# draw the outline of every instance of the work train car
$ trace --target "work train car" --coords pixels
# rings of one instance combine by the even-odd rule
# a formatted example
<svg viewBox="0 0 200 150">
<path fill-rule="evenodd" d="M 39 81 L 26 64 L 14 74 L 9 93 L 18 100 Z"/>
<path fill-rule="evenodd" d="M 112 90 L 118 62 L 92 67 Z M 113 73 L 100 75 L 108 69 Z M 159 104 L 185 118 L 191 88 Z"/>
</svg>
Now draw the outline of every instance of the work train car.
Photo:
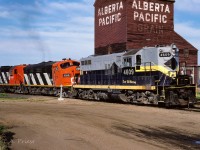
<svg viewBox="0 0 200 150">
<path fill-rule="evenodd" d="M 163 102 L 166 106 L 177 105 L 187 105 L 191 103 L 194 104 L 196 101 L 195 97 L 196 89 L 195 85 L 193 85 L 191 76 L 179 74 L 179 49 L 173 44 L 168 46 L 145 47 L 141 49 L 137 49 L 129 50 L 128 52 L 116 53 L 105 55 L 90 56 L 82 59 L 78 62 L 70 59 L 66 59 L 56 62 L 44 62 L 33 65 L 22 65 L 11 67 L 1 67 L 0 70 L 1 78 L 0 90 L 10 92 L 32 94 L 55 95 L 60 95 L 60 87 L 63 86 L 63 91 L 62 96 L 65 97 L 77 98 L 91 100 L 108 100 L 121 101 L 130 103 L 149 104 L 157 105 Z M 7 82 L 4 81 L 6 77 Z"/>
<path fill-rule="evenodd" d="M 195 85 L 190 84 L 192 80 L 190 76 L 184 75 L 179 75 L 179 51 L 177 47 L 173 44 L 170 46 L 145 47 L 141 49 L 134 49 L 127 52 L 118 53 L 99 56 L 90 56 L 86 58 L 81 59 L 81 63 L 80 67 L 81 71 L 80 80 L 80 84 L 74 86 L 76 92 L 76 96 L 83 99 L 101 99 L 105 100 L 112 99 L 133 103 L 148 104 L 158 104 L 163 103 L 167 106 L 174 105 L 183 105 L 195 102 Z"/>
<path fill-rule="evenodd" d="M 8 76 L 6 82 L 1 82 L 0 87 L 0 91 L 3 91 L 16 93 L 33 94 L 54 95 L 59 95 L 60 93 L 60 86 L 62 85 L 64 89 L 63 96 L 67 97 L 69 92 L 70 87 L 77 82 L 78 82 L 78 78 L 80 74 L 79 66 L 79 62 L 69 59 L 63 59 L 62 61 L 54 62 L 53 61 L 38 63 L 40 64 L 26 65 L 22 65 L 10 67 L 1 67 L 0 69 L 0 73 L 1 73 L 3 77 L 2 79 L 4 79 L 5 74 Z"/>
</svg>

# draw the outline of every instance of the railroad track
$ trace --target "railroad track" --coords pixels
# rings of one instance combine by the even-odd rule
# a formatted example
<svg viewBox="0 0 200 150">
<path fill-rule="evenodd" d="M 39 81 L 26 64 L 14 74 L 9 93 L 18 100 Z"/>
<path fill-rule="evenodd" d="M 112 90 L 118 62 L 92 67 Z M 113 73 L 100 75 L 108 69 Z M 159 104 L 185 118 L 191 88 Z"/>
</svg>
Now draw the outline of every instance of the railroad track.
<svg viewBox="0 0 200 150">
<path fill-rule="evenodd" d="M 197 102 L 193 107 L 185 108 L 183 108 L 183 110 L 188 111 L 200 112 L 200 102 Z"/>
</svg>

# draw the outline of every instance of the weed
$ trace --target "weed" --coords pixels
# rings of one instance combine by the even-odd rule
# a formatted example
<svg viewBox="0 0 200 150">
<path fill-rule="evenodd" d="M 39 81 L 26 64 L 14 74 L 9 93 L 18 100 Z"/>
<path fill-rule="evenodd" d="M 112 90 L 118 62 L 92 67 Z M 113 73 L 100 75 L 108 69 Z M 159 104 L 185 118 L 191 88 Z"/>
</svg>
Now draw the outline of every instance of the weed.
<svg viewBox="0 0 200 150">
<path fill-rule="evenodd" d="M 196 97 L 199 102 L 200 100 L 200 92 L 197 92 Z"/>
<path fill-rule="evenodd" d="M 0 97 L 7 97 L 9 96 L 5 93 L 0 93 Z"/>
<path fill-rule="evenodd" d="M 7 131 L 7 128 L 5 126 L 1 125 L 0 126 L 0 150 L 9 150 L 10 149 L 9 146 L 11 145 L 11 141 L 13 140 L 14 133 L 13 133 L 9 131 Z"/>
</svg>

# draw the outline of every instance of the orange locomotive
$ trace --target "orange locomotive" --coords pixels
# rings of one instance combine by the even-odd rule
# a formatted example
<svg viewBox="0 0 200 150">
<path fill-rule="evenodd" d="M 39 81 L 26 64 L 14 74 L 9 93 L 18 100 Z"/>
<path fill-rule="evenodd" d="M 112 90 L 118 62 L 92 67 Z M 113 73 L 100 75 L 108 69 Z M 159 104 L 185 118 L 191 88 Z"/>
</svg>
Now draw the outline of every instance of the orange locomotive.
<svg viewBox="0 0 200 150">
<path fill-rule="evenodd" d="M 24 68 L 27 66 L 25 65 L 17 65 L 19 66 L 14 66 L 10 68 L 9 73 L 9 80 L 8 85 L 10 85 L 5 87 L 6 91 L 14 92 L 17 93 L 21 93 L 21 86 L 24 82 Z"/>
<path fill-rule="evenodd" d="M 15 66 L 10 69 L 9 73 L 10 77 L 9 82 L 10 85 L 19 85 L 24 83 L 24 70 L 23 70 L 26 65 L 18 65 L 20 66 Z"/>
<path fill-rule="evenodd" d="M 68 85 L 66 86 L 71 86 L 77 83 L 80 75 L 80 69 L 79 67 L 80 63 L 70 59 L 66 60 L 67 59 L 62 59 L 64 60 L 53 64 L 52 70 L 54 85 L 57 86 L 64 85 L 64 86 Z"/>
<path fill-rule="evenodd" d="M 62 61 L 54 62 L 51 61 L 47 62 L 43 62 L 38 64 L 28 65 L 20 65 L 9 68 L 8 78 L 8 82 L 4 83 L 5 84 L 0 84 L 0 91 L 3 91 L 19 93 L 35 94 L 54 95 L 59 95 L 60 91 L 60 86 L 62 85 L 64 89 L 63 96 L 67 97 L 70 89 L 72 85 L 76 84 L 78 82 L 80 74 L 80 70 L 79 67 L 80 63 L 77 61 L 69 59 L 63 59 Z M 0 67 L 0 71 L 3 67 Z"/>
</svg>

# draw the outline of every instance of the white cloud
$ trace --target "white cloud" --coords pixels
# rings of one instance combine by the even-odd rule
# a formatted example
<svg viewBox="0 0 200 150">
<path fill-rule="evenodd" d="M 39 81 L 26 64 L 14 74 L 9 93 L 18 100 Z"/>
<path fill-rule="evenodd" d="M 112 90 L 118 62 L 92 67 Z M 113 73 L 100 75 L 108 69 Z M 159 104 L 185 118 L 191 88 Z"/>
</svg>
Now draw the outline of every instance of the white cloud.
<svg viewBox="0 0 200 150">
<path fill-rule="evenodd" d="M 176 0 L 175 7 L 177 9 L 186 12 L 184 11 L 192 12 L 196 13 L 194 12 L 200 12 L 200 8 L 199 10 L 200 6 L 200 0 Z"/>
<path fill-rule="evenodd" d="M 1 6 L 0 7 L 0 18 L 8 18 L 10 15 L 9 11 L 7 11 L 7 9 Z"/>
<path fill-rule="evenodd" d="M 71 9 L 76 10 L 82 10 L 86 11 L 88 7 L 88 6 L 81 3 L 69 2 L 71 3 L 67 2 L 52 2 L 48 4 L 48 7 L 52 9 L 59 10 L 70 10 L 68 9 L 73 10 Z"/>
<path fill-rule="evenodd" d="M 0 12 L 0 18 L 5 18 L 9 17 L 9 13 L 6 11 L 2 11 L 4 12 Z"/>
<path fill-rule="evenodd" d="M 185 38 L 198 49 L 200 50 L 200 28 L 193 27 L 195 26 L 190 23 L 176 23 L 175 25 L 175 29 L 179 34 Z"/>
<path fill-rule="evenodd" d="M 39 59 L 39 61 L 60 60 L 64 57 L 68 58 L 69 57 L 78 60 L 83 57 L 93 54 L 94 45 L 93 42 L 93 33 L 81 31 L 82 32 L 76 32 L 70 31 L 66 28 L 60 31 L 53 30 L 51 31 L 45 31 L 39 30 L 35 32 L 29 30 L 27 31 L 20 30 L 16 28 L 12 28 L 12 30 L 6 29 L 0 29 L 1 34 L 4 35 L 4 38 L 0 38 L 0 44 L 1 58 L 7 55 L 7 60 L 11 61 L 0 61 L 0 65 L 7 65 L 7 63 L 13 63 L 17 64 L 26 63 L 37 63 Z M 13 55 L 17 55 L 14 59 L 10 59 Z M 15 59 L 23 55 L 22 59 Z"/>
<path fill-rule="evenodd" d="M 54 1 L 56 2 L 46 2 L 45 5 L 40 5 L 42 4 L 38 3 L 37 6 L 41 12 L 48 14 L 54 15 L 55 14 L 62 14 L 62 16 L 67 16 L 72 17 L 77 15 L 80 16 L 80 15 L 83 16 L 89 14 L 93 14 L 93 5 L 92 5 L 86 1 L 80 2 L 60 2 Z"/>
<path fill-rule="evenodd" d="M 92 5 L 88 5 L 86 0 L 82 3 L 61 2 L 49 2 L 41 3 L 38 0 L 34 5 L 30 5 L 26 6 L 20 4 L 7 6 L 4 10 L 11 12 L 11 23 L 5 27 L 0 28 L 0 49 L 1 53 L 0 60 L 6 60 L 8 61 L 0 61 L 0 65 L 7 65 L 9 64 L 14 65 L 24 63 L 38 63 L 39 61 L 58 60 L 62 59 L 64 57 L 79 60 L 80 58 L 85 57 L 94 53 L 94 19 L 92 15 L 94 10 L 91 11 Z M 17 23 L 16 25 L 12 24 L 13 22 Z"/>
<path fill-rule="evenodd" d="M 182 32 L 185 36 L 196 38 L 194 37 L 199 38 L 200 38 L 200 28 L 198 28 L 194 27 L 194 25 L 190 23 L 177 23 L 175 24 L 175 28 L 178 32 Z"/>
<path fill-rule="evenodd" d="M 59 60 L 64 57 L 68 58 L 69 57 L 74 58 L 78 60 L 83 57 L 85 57 L 94 53 L 94 25 L 93 6 L 94 0 L 83 0 L 83 3 L 77 2 L 50 2 L 40 3 L 40 1 L 36 1 L 35 5 L 29 6 L 20 5 L 20 10 L 18 5 L 14 6 L 14 5 L 3 9 L 0 13 L 0 17 L 12 17 L 13 20 L 21 24 L 21 26 L 15 26 L 7 25 L 6 28 L 2 27 L 0 29 L 0 48 L 1 54 L 0 59 L 6 56 L 11 61 L 0 61 L 0 65 L 6 65 L 9 63 L 13 65 L 15 64 L 28 63 L 37 63 L 38 61 L 51 60 Z M 175 30 L 197 48 L 200 50 L 200 29 L 196 27 L 195 29 L 192 24 L 187 23 L 175 23 Z M 185 10 L 193 12 L 195 11 L 199 11 L 200 6 L 200 0 L 177 0 L 175 6 L 180 10 Z M 25 19 L 23 18 L 25 15 Z M 19 57 L 19 59 L 15 58 Z"/>
</svg>

